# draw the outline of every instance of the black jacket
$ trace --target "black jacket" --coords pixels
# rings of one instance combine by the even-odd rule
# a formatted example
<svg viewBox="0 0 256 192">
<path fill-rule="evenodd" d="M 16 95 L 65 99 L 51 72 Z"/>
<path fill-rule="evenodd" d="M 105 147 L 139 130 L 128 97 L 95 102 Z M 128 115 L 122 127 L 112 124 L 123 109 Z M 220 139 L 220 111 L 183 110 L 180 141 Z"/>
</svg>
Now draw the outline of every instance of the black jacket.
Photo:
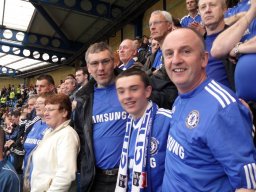
<svg viewBox="0 0 256 192">
<path fill-rule="evenodd" d="M 152 87 L 152 89 L 151 100 L 155 102 L 158 106 L 162 108 L 171 109 L 173 104 L 175 100 L 178 95 L 178 92 L 176 87 L 172 81 L 169 78 L 166 72 L 164 65 L 156 72 L 156 73 L 151 76 L 150 75 L 150 80 Z"/>
<path fill-rule="evenodd" d="M 80 169 L 81 179 L 81 191 L 85 192 L 89 191 L 92 187 L 95 176 L 96 170 L 95 163 L 95 159 L 93 147 L 93 138 L 92 119 L 93 107 L 94 91 L 94 87 L 96 83 L 95 79 L 91 79 L 88 83 L 77 92 L 76 97 L 77 105 L 76 105 L 74 121 L 74 127 L 78 134 L 80 138 L 81 145 L 80 152 L 78 158 L 78 169 Z M 116 75 L 123 70 L 115 69 L 114 74 Z"/>
</svg>

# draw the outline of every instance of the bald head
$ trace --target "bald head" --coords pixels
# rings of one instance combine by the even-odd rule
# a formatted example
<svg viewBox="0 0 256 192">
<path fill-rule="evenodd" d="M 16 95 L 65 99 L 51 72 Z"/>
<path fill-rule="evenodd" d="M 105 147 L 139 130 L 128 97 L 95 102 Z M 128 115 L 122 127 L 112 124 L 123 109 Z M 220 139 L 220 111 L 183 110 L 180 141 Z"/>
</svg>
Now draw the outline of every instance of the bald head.
<svg viewBox="0 0 256 192">
<path fill-rule="evenodd" d="M 164 58 L 164 62 L 168 76 L 171 79 L 178 89 L 179 93 L 184 93 L 188 92 L 192 90 L 202 83 L 206 78 L 206 74 L 205 69 L 208 62 L 208 54 L 209 53 L 205 52 L 204 42 L 201 36 L 195 31 L 189 28 L 182 28 L 175 30 L 168 34 L 165 39 L 163 43 L 162 49 Z"/>
</svg>

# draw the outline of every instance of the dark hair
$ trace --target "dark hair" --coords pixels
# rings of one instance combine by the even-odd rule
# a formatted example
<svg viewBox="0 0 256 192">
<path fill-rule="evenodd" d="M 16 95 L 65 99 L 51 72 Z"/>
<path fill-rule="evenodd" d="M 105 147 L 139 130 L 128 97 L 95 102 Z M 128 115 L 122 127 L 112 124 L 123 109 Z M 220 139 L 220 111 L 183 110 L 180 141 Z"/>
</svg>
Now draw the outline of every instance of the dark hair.
<svg viewBox="0 0 256 192">
<path fill-rule="evenodd" d="M 48 74 L 43 74 L 41 75 L 36 79 L 40 81 L 41 80 L 47 80 L 48 84 L 50 84 L 55 85 L 55 84 L 54 80 L 52 76 Z"/>
<path fill-rule="evenodd" d="M 82 71 L 83 75 L 87 75 L 87 80 L 89 80 L 89 75 L 90 77 L 87 67 L 81 67 L 77 69 L 76 72 L 81 71 Z"/>
<path fill-rule="evenodd" d="M 65 79 L 65 80 L 68 79 L 75 79 L 75 76 L 72 74 L 68 74 Z"/>
<path fill-rule="evenodd" d="M 72 105 L 70 100 L 68 96 L 64 94 L 60 93 L 61 94 L 55 94 L 50 97 L 47 97 L 46 102 L 45 100 L 45 104 L 59 104 L 59 110 L 66 110 L 68 114 L 67 117 L 67 119 L 70 119 L 72 111 Z"/>
<path fill-rule="evenodd" d="M 81 67 L 77 69 L 76 72 L 78 71 L 82 71 L 85 76 L 85 74 L 89 75 L 87 67 Z"/>
<path fill-rule="evenodd" d="M 21 114 L 19 110 L 15 110 L 11 112 L 11 116 L 17 117 L 16 118 L 20 116 L 20 114 Z"/>
<path fill-rule="evenodd" d="M 182 26 L 179 19 L 178 18 L 174 18 L 173 16 L 172 20 L 173 18 L 173 23 L 175 27 L 182 27 Z"/>
<path fill-rule="evenodd" d="M 149 78 L 147 74 L 139 68 L 137 67 L 134 67 L 130 68 L 124 71 L 118 75 L 115 81 L 116 81 L 121 78 L 123 77 L 127 77 L 135 75 L 139 76 L 143 83 L 144 83 L 145 87 L 150 86 L 151 86 Z"/>
</svg>

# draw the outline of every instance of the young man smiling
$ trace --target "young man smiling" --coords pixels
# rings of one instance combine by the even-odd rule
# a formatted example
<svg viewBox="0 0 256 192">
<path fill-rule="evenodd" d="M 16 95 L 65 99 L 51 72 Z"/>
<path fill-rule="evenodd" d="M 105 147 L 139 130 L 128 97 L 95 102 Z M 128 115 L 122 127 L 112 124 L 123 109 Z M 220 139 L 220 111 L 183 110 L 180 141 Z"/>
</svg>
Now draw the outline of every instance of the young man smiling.
<svg viewBox="0 0 256 192">
<path fill-rule="evenodd" d="M 116 80 L 116 87 L 119 101 L 124 109 L 130 114 L 126 126 L 126 130 L 120 163 L 117 183 L 116 192 L 135 191 L 161 191 L 161 188 L 164 171 L 165 154 L 166 150 L 167 137 L 170 126 L 171 111 L 165 109 L 159 108 L 156 104 L 149 100 L 152 90 L 149 80 L 146 73 L 137 68 L 132 68 L 125 71 L 118 76 Z"/>
</svg>

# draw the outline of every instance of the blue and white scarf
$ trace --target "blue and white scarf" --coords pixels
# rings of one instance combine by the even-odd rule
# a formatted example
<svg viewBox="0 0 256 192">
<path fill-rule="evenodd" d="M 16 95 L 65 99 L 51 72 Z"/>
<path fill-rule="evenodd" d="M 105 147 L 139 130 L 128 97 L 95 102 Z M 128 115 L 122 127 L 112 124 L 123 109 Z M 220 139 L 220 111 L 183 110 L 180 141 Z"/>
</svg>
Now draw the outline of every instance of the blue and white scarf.
<svg viewBox="0 0 256 192">
<path fill-rule="evenodd" d="M 139 125 L 136 140 L 134 155 L 134 162 L 132 178 L 132 186 L 131 191 L 136 192 L 141 192 L 139 191 L 147 186 L 147 162 L 148 146 L 150 143 L 150 137 L 151 129 L 153 121 L 153 116 L 158 106 L 150 101 L 144 114 L 136 125 L 140 124 Z M 117 181 L 115 192 L 126 192 L 128 185 L 128 161 L 129 145 L 133 124 L 134 119 L 129 115 L 126 126 L 126 130 L 123 145 L 120 163 Z"/>
</svg>

